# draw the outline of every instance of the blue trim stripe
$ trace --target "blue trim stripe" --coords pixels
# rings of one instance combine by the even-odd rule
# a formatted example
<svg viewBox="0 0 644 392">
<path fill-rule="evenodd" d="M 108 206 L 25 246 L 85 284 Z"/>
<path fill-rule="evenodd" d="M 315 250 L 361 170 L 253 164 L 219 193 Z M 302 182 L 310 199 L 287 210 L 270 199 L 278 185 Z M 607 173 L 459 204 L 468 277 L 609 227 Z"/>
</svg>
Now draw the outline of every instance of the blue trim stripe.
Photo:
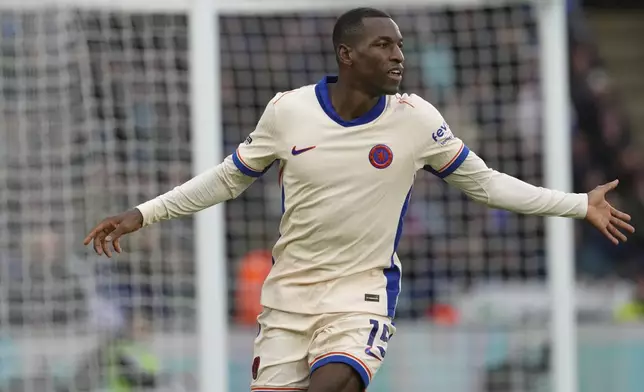
<svg viewBox="0 0 644 392">
<path fill-rule="evenodd" d="M 267 389 L 251 389 L 251 392 L 303 392 L 307 390 L 306 388 L 293 388 L 273 387 L 260 387 L 263 388 L 269 388 Z"/>
<path fill-rule="evenodd" d="M 350 127 L 362 125 L 369 123 L 376 119 L 384 112 L 386 105 L 386 96 L 381 96 L 376 104 L 366 113 L 360 117 L 349 121 L 342 119 L 333 107 L 327 85 L 330 83 L 335 83 L 339 80 L 337 76 L 325 76 L 315 87 L 316 96 L 320 105 L 329 118 L 344 127 Z"/>
<path fill-rule="evenodd" d="M 238 154 L 237 150 L 232 154 L 232 158 L 234 163 L 239 170 L 244 174 L 248 176 L 256 178 L 261 177 L 268 168 L 267 168 L 263 171 L 257 171 L 245 165 L 238 155 Z"/>
<path fill-rule="evenodd" d="M 458 169 L 465 160 L 469 154 L 470 150 L 465 144 L 456 157 L 454 157 L 450 164 L 446 167 L 439 171 L 435 170 L 431 166 L 427 165 L 423 167 L 424 170 L 429 172 L 437 176 L 442 179 L 446 178 L 448 176 Z"/>
<path fill-rule="evenodd" d="M 365 389 L 369 386 L 370 380 L 369 374 L 365 368 L 356 360 L 350 357 L 342 355 L 332 355 L 324 358 L 314 363 L 311 367 L 310 373 L 312 373 L 319 368 L 330 363 L 343 363 L 348 365 L 354 369 L 360 376 L 363 382 Z"/>
<path fill-rule="evenodd" d="M 281 182 L 280 180 L 281 194 L 281 207 L 282 215 L 280 218 L 280 224 L 281 226 L 281 221 L 285 212 L 285 187 L 283 179 L 283 173 L 284 167 L 283 165 L 280 169 L 280 175 L 282 175 Z M 281 233 L 278 227 L 278 240 L 281 236 Z M 272 257 L 272 265 L 275 265 L 275 259 L 276 258 Z M 282 163 L 280 164 L 284 165 L 286 164 Z"/>
<path fill-rule="evenodd" d="M 387 313 L 388 317 L 395 318 L 395 311 L 400 291 L 401 271 L 394 261 L 394 256 L 400 241 L 403 232 L 404 218 L 407 212 L 413 187 L 408 192 L 402 207 L 394 242 L 393 253 L 392 252 L 390 267 L 384 270 L 384 274 L 386 279 L 387 309 Z"/>
</svg>

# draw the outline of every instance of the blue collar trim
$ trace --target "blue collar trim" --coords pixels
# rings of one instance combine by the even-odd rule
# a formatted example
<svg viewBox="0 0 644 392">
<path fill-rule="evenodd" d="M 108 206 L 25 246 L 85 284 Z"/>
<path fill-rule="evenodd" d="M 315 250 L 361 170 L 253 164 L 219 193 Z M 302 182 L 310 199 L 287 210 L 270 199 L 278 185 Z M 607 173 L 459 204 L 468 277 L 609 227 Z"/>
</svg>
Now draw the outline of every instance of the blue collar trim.
<svg viewBox="0 0 644 392">
<path fill-rule="evenodd" d="M 360 117 L 349 121 L 342 119 L 335 110 L 332 105 L 328 87 L 328 83 L 337 83 L 338 77 L 336 76 L 325 76 L 315 87 L 315 92 L 320 105 L 324 111 L 330 118 L 341 126 L 348 127 L 363 125 L 373 121 L 381 115 L 385 109 L 386 103 L 386 96 L 381 96 L 378 101 L 370 110 Z"/>
</svg>

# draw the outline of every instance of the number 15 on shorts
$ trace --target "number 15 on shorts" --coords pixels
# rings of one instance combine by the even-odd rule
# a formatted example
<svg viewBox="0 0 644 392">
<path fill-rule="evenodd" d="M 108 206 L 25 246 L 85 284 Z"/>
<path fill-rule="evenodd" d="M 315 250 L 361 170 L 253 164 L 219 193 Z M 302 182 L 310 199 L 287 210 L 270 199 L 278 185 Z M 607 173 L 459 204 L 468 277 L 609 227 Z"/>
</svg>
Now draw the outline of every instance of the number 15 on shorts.
<svg viewBox="0 0 644 392">
<path fill-rule="evenodd" d="M 392 336 L 395 329 L 385 323 L 381 324 L 378 320 L 370 319 L 370 323 L 372 327 L 370 333 L 365 351 L 366 354 L 380 361 L 385 358 L 387 344 Z M 378 336 L 378 341 L 375 340 Z"/>
</svg>

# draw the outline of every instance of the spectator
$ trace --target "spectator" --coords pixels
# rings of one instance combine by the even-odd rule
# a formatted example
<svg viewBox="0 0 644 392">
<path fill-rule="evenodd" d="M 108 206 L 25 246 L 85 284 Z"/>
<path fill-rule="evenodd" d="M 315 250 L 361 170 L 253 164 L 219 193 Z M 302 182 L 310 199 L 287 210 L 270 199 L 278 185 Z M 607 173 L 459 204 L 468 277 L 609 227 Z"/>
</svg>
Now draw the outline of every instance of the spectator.
<svg viewBox="0 0 644 392">
<path fill-rule="evenodd" d="M 266 250 L 250 251 L 241 261 L 238 273 L 235 298 L 235 318 L 238 323 L 246 325 L 254 325 L 258 316 L 262 309 L 260 302 L 261 292 L 262 286 L 271 268 L 271 264 L 272 256 L 270 251 Z"/>
<path fill-rule="evenodd" d="M 151 330 L 150 320 L 141 311 L 130 311 L 125 329 L 115 336 L 106 338 L 103 343 L 81 361 L 77 368 L 73 386 L 69 391 L 77 391 L 94 390 L 103 388 L 110 392 L 129 392 L 151 390 L 159 385 L 161 374 L 158 360 L 150 350 L 149 341 Z"/>
<path fill-rule="evenodd" d="M 617 321 L 622 322 L 632 322 L 644 320 L 644 276 L 640 274 L 636 280 L 635 289 L 631 300 L 618 309 L 615 316 Z"/>
</svg>

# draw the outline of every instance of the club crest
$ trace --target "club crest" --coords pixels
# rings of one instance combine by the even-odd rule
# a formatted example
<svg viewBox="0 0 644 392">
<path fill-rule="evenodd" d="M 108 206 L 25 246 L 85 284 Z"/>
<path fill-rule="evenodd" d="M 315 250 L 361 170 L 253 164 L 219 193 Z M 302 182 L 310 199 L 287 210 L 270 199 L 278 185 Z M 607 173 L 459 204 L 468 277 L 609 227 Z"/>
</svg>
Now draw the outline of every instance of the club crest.
<svg viewBox="0 0 644 392">
<path fill-rule="evenodd" d="M 383 169 L 388 167 L 392 163 L 393 159 L 393 154 L 391 149 L 387 146 L 383 144 L 379 144 L 371 148 L 369 155 L 369 160 L 372 165 L 373 166 L 378 169 Z"/>
</svg>

